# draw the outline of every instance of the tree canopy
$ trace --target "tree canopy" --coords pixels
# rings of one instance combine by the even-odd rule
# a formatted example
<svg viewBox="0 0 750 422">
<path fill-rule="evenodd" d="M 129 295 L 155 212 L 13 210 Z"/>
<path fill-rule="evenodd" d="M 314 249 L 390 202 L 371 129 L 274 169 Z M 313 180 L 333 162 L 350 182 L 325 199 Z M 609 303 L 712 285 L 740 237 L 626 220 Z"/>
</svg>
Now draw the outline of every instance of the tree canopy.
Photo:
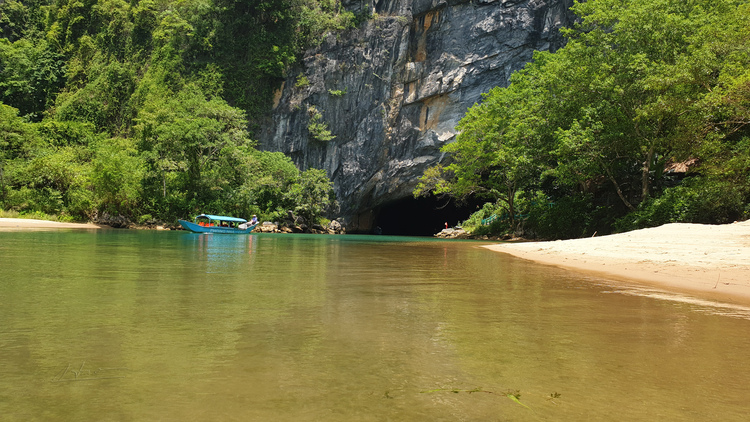
<svg viewBox="0 0 750 422">
<path fill-rule="evenodd" d="M 339 2 L 314 0 L 230 1 L 218 0 L 133 0 L 8 0 L 0 3 L 0 208 L 26 212 L 42 212 L 72 219 L 89 219 L 106 213 L 143 221 L 152 220 L 173 221 L 200 212 L 252 215 L 275 219 L 288 209 L 303 209 L 308 218 L 319 219 L 332 203 L 330 182 L 324 174 L 300 172 L 287 156 L 257 151 L 250 132 L 270 106 L 272 90 L 281 84 L 286 68 L 295 62 L 302 49 L 319 40 L 325 31 L 348 29 L 355 24 L 355 16 L 343 10 Z M 312 189 L 326 194 L 289 194 Z"/>
<path fill-rule="evenodd" d="M 564 29 L 567 45 L 555 52 L 536 52 L 532 62 L 511 77 L 510 86 L 494 88 L 459 121 L 457 140 L 443 149 L 451 155 L 451 162 L 427 170 L 415 194 L 430 192 L 463 198 L 469 195 L 482 195 L 497 203 L 496 213 L 507 216 L 500 230 L 521 230 L 544 237 L 574 237 L 593 233 L 655 225 L 673 221 L 720 223 L 750 217 L 750 167 L 748 93 L 750 70 L 750 6 L 743 0 L 591 0 L 574 4 L 573 11 L 580 17 L 574 28 Z M 570 222 L 572 213 L 580 217 Z"/>
</svg>

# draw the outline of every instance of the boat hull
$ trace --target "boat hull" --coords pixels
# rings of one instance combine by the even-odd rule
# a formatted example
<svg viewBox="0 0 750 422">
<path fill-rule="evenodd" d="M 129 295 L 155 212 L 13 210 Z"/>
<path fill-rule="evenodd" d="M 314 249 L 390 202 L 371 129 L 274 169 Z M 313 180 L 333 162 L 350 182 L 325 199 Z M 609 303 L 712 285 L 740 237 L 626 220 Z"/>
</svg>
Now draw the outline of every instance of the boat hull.
<svg viewBox="0 0 750 422">
<path fill-rule="evenodd" d="M 257 224 L 255 225 L 249 226 L 245 229 L 239 229 L 227 227 L 214 226 L 208 227 L 199 225 L 192 222 L 187 221 L 183 220 L 178 220 L 179 224 L 185 229 L 195 233 L 206 233 L 229 234 L 248 234 L 255 228 Z"/>
</svg>

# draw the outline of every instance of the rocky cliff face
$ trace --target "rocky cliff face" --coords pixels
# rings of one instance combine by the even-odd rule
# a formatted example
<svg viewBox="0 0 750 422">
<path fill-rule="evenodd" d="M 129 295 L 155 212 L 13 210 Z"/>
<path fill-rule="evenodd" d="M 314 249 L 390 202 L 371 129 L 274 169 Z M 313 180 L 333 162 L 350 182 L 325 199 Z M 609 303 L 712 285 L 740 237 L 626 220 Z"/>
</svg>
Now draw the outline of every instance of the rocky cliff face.
<svg viewBox="0 0 750 422">
<path fill-rule="evenodd" d="M 564 43 L 557 29 L 570 25 L 573 16 L 568 10 L 574 0 L 380 0 L 373 4 L 359 0 L 344 0 L 345 7 L 356 12 L 372 7 L 374 18 L 355 30 L 327 37 L 319 47 L 307 52 L 301 66 L 292 72 L 276 96 L 272 115 L 260 134 L 260 149 L 288 153 L 300 168 L 325 168 L 332 179 L 341 205 L 340 213 L 350 231 L 369 231 L 380 206 L 410 196 L 424 169 L 445 159 L 439 148 L 456 137 L 455 126 L 469 107 L 481 100 L 481 94 L 498 85 L 507 86 L 510 75 L 531 59 L 534 50 L 554 50 Z M 326 141 L 319 131 L 325 126 L 311 127 L 310 122 L 324 124 L 335 138 Z"/>
</svg>

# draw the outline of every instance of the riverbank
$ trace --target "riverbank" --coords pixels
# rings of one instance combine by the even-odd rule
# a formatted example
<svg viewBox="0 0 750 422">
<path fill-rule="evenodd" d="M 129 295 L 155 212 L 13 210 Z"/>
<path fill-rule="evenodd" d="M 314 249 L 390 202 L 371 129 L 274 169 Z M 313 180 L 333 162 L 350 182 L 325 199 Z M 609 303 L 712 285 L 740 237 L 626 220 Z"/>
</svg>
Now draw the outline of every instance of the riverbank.
<svg viewBox="0 0 750 422">
<path fill-rule="evenodd" d="M 17 230 L 40 229 L 74 228 L 87 229 L 98 229 L 109 226 L 103 226 L 91 223 L 78 223 L 60 222 L 44 220 L 17 218 L 0 218 L 0 230 Z"/>
<path fill-rule="evenodd" d="M 113 228 L 112 226 L 92 223 L 72 223 L 33 219 L 15 218 L 0 218 L 0 231 L 29 230 L 45 230 L 66 228 L 91 229 Z M 346 230 L 337 222 L 335 221 L 330 223 L 327 227 L 315 226 L 307 231 L 300 227 L 295 225 L 290 227 L 280 226 L 270 223 L 264 223 L 258 226 L 254 232 L 261 233 L 302 233 L 325 234 L 344 234 Z M 178 226 L 171 227 L 164 225 L 141 226 L 135 225 L 120 228 L 140 230 L 184 230 Z"/>
<path fill-rule="evenodd" d="M 489 249 L 536 262 L 610 277 L 623 280 L 630 280 L 669 290 L 695 294 L 708 298 L 750 305 L 750 221 L 722 225 L 709 225 L 676 223 L 619 234 L 589 238 L 547 242 L 506 243 L 485 246 Z"/>
</svg>

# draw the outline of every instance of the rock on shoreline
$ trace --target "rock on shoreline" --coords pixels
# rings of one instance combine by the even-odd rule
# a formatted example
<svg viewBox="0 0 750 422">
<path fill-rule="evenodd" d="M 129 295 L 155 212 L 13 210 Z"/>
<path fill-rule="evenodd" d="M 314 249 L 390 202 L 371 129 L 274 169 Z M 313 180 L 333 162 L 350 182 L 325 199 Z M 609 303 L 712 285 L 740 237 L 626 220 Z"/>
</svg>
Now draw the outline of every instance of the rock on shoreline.
<svg viewBox="0 0 750 422">
<path fill-rule="evenodd" d="M 459 227 L 457 228 L 447 228 L 442 230 L 438 233 L 434 235 L 434 237 L 446 239 L 469 239 L 471 238 L 470 234 L 463 229 Z"/>
</svg>

